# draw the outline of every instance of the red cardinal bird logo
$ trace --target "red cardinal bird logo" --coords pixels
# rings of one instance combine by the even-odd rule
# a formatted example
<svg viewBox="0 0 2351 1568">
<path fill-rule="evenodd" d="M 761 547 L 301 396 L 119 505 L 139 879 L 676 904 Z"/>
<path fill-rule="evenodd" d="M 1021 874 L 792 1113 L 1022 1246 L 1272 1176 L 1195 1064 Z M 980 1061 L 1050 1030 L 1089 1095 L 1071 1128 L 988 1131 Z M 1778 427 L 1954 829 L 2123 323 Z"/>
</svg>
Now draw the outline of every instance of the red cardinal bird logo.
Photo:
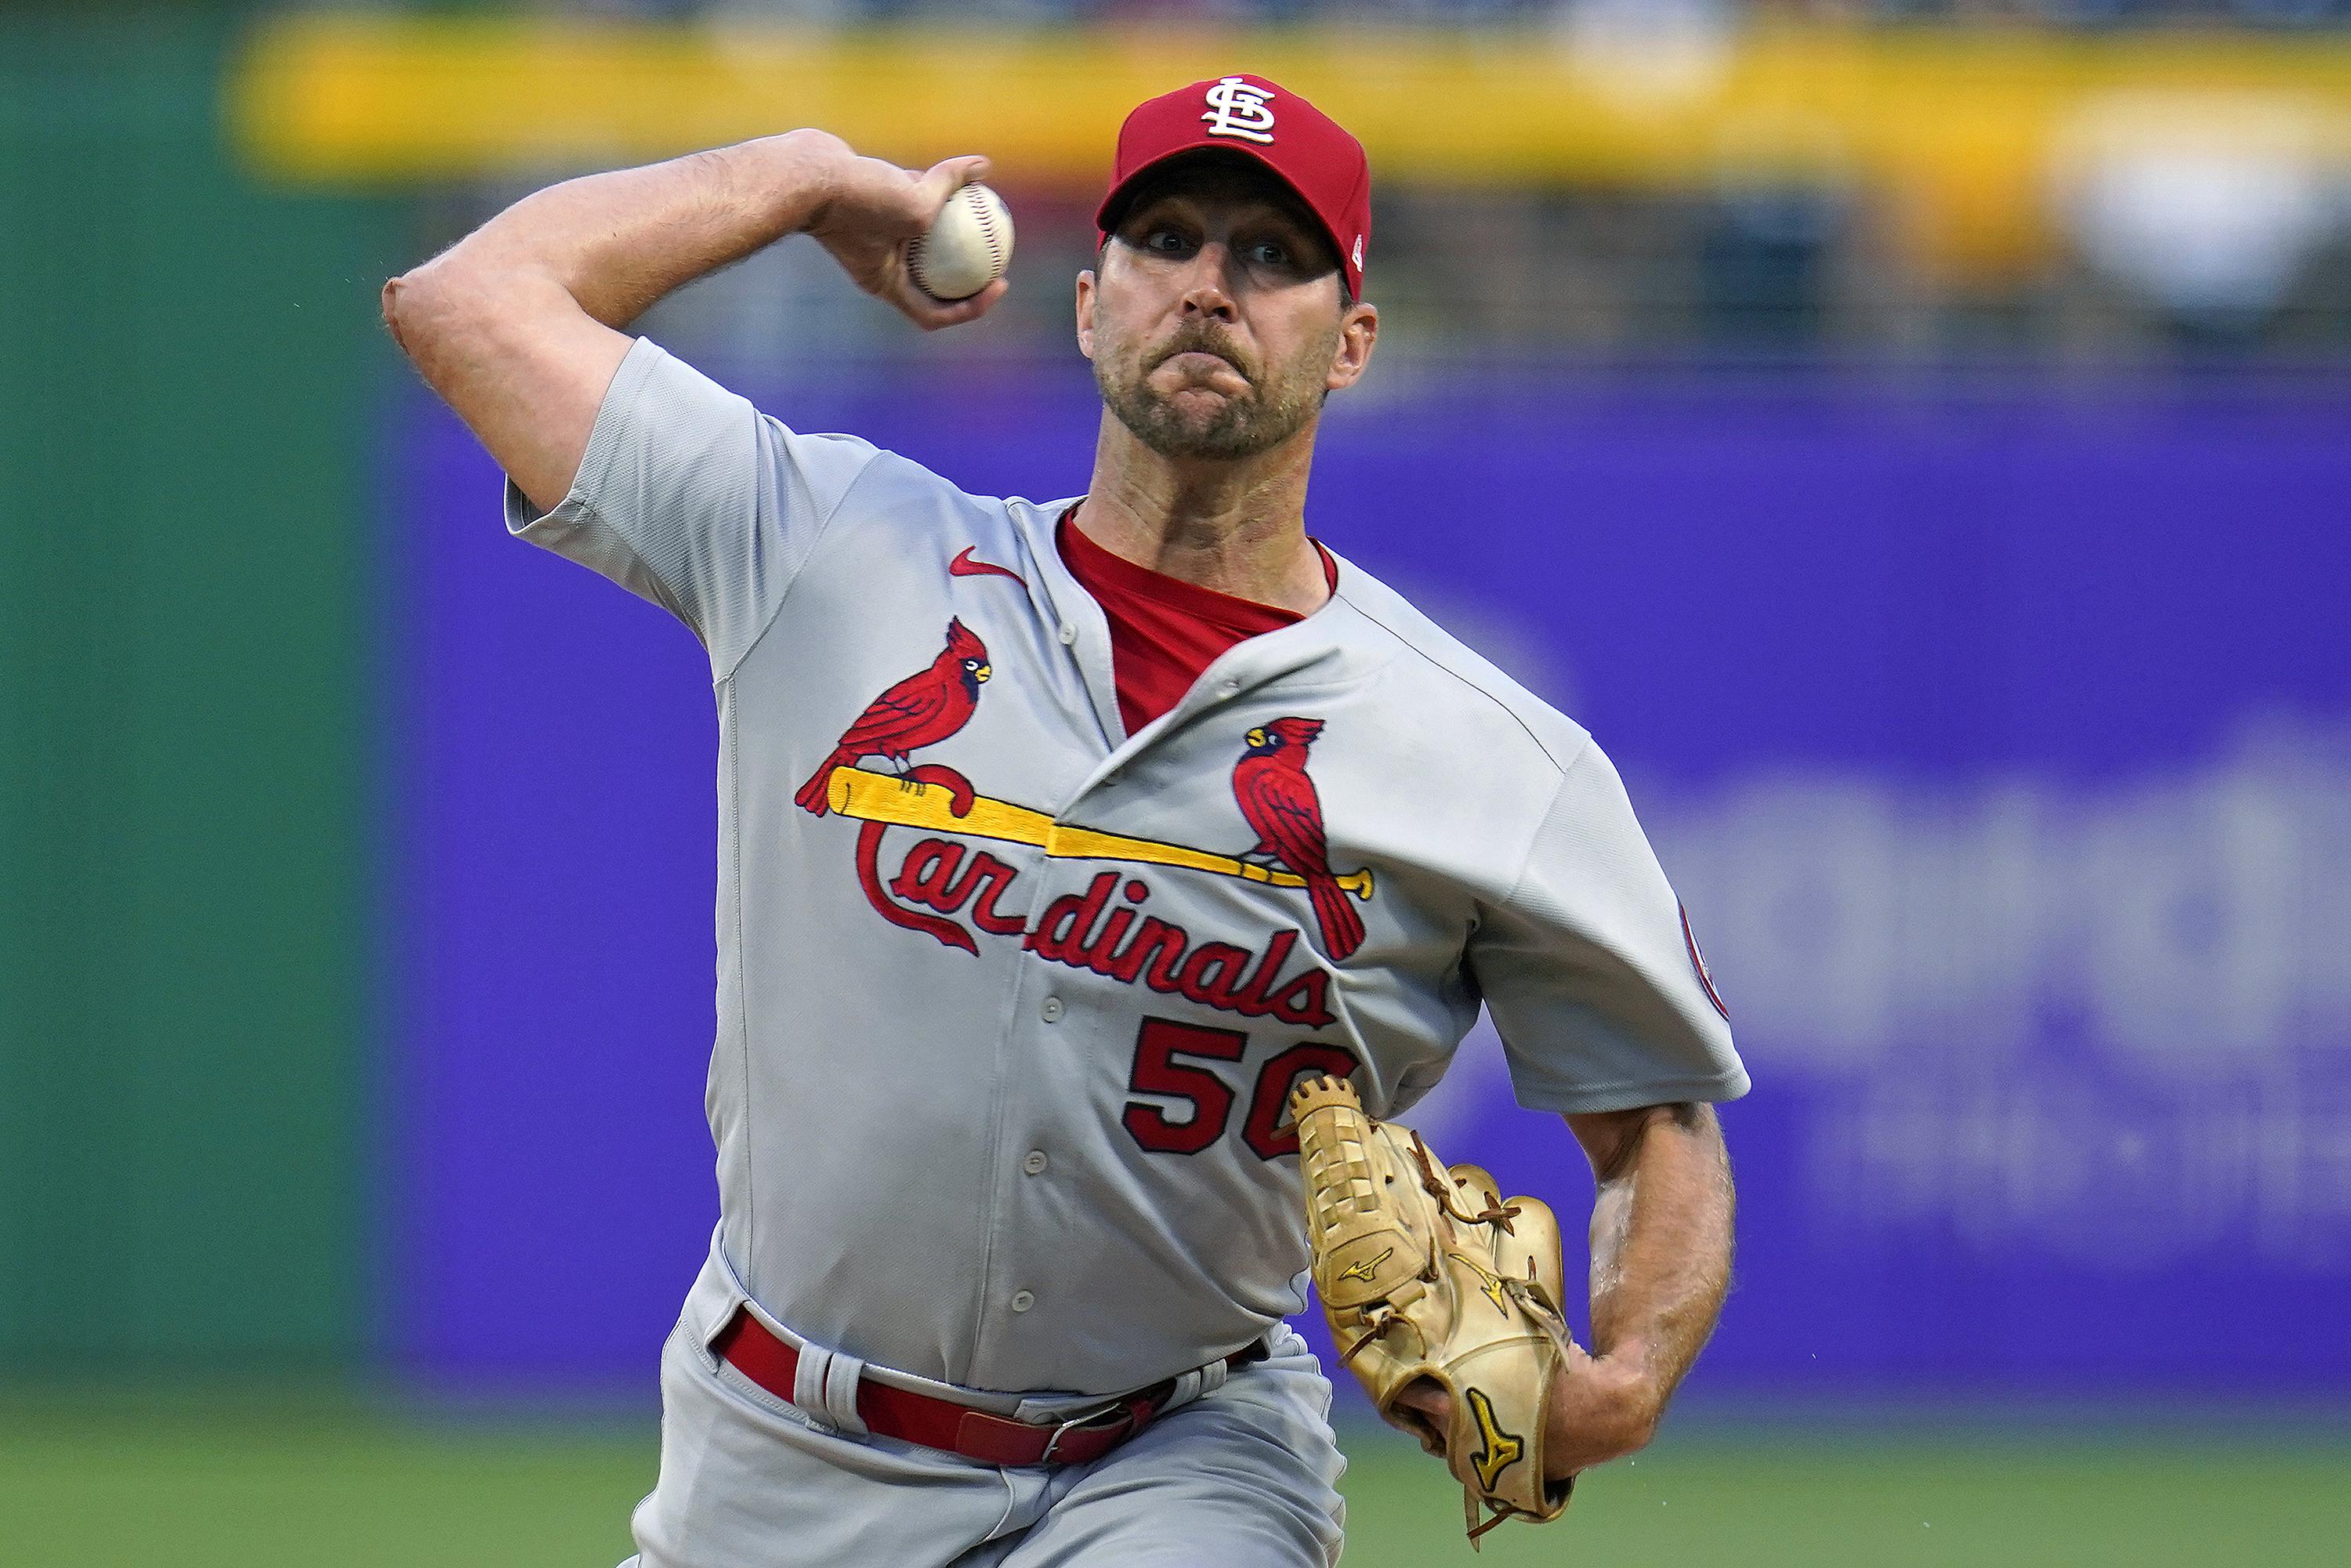
<svg viewBox="0 0 2351 1568">
<path fill-rule="evenodd" d="M 1342 961 L 1361 946 L 1365 927 L 1330 869 L 1325 830 L 1318 792 L 1306 769 L 1310 746 L 1324 728 L 1321 720 L 1292 716 L 1277 719 L 1246 734 L 1247 749 L 1234 769 L 1233 789 L 1241 813 L 1259 841 L 1245 858 L 1272 857 L 1305 881 L 1324 945 L 1332 961 Z"/>
<path fill-rule="evenodd" d="M 892 686 L 872 703 L 841 737 L 835 748 L 797 793 L 796 803 L 811 814 L 823 815 L 828 811 L 828 785 L 835 769 L 877 754 L 904 769 L 910 752 L 936 744 L 960 731 L 975 712 L 980 686 L 992 674 L 983 642 L 956 619 L 947 623 L 945 648 L 927 668 Z"/>
</svg>

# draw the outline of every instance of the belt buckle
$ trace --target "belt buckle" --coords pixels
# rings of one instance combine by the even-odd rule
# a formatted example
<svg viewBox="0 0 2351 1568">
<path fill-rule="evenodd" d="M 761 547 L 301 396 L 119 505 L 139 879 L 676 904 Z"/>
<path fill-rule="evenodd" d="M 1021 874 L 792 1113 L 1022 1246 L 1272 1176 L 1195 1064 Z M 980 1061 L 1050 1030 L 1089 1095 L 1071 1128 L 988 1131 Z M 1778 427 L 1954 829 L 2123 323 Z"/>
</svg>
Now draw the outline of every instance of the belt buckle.
<svg viewBox="0 0 2351 1568">
<path fill-rule="evenodd" d="M 1063 1437 L 1074 1431 L 1086 1428 L 1108 1416 L 1114 1416 L 1121 1422 L 1132 1425 L 1134 1414 L 1134 1407 L 1126 1402 L 1120 1401 L 1092 1412 L 1065 1420 L 1056 1426 L 1037 1462 L 1041 1465 L 1055 1462 L 1057 1448 Z"/>
</svg>

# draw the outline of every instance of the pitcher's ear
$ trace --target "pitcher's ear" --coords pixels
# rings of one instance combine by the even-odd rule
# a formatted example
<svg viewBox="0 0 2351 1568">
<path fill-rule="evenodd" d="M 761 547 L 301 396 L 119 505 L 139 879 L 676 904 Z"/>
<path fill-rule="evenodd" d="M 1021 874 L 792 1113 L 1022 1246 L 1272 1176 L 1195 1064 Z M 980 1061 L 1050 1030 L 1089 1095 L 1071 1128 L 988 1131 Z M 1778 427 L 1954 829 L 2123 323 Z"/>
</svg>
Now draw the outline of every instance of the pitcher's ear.
<svg viewBox="0 0 2351 1568">
<path fill-rule="evenodd" d="M 1326 382 L 1326 390 L 1340 390 L 1353 384 L 1364 373 L 1374 352 L 1378 330 L 1378 313 L 1375 307 L 1359 303 L 1347 308 Z"/>
</svg>

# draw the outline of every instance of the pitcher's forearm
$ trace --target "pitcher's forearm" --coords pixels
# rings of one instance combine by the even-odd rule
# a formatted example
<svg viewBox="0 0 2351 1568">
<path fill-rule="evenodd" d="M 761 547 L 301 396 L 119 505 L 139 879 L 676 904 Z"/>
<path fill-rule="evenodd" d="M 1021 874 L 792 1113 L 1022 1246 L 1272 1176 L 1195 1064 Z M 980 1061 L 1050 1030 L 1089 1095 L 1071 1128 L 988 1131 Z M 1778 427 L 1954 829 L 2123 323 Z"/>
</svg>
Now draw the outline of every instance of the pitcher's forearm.
<svg viewBox="0 0 2351 1568">
<path fill-rule="evenodd" d="M 575 179 L 522 199 L 442 255 L 385 285 L 382 313 L 395 341 L 538 508 L 553 508 L 573 485 L 604 395 L 632 344 L 622 329 L 673 289 L 794 232 L 810 232 L 863 291 L 884 299 L 928 330 L 960 324 L 984 315 L 1005 292 L 1002 278 L 966 300 L 937 301 L 914 285 L 905 265 L 905 242 L 925 234 L 956 190 L 986 172 L 985 157 L 953 157 L 920 173 L 853 153 L 837 136 L 801 130 L 649 166 Z"/>
<path fill-rule="evenodd" d="M 1712 1332 L 1728 1289 L 1731 1259 L 1734 1199 L 1727 1155 L 1710 1106 L 1653 1107 L 1628 1136 L 1620 1166 L 1602 1171 L 1591 1232 L 1591 1312 L 1594 1354 L 1621 1360 L 1652 1388 L 1660 1411 Z"/>
<path fill-rule="evenodd" d="M 386 283 L 383 315 L 396 343 L 541 511 L 556 506 L 573 483 L 602 394 L 631 344 L 621 329 L 673 289 L 802 226 L 821 212 L 845 145 L 822 132 L 795 132 L 644 167 L 581 177 L 527 196 L 434 259 Z"/>
<path fill-rule="evenodd" d="M 689 155 L 653 165 L 583 176 L 521 199 L 409 277 L 419 283 L 437 270 L 467 273 L 482 282 L 536 276 L 559 286 L 593 320 L 622 329 L 674 289 L 808 226 L 821 212 L 835 172 L 853 155 L 839 139 L 822 131 L 799 131 Z"/>
<path fill-rule="evenodd" d="M 1667 1402 L 1712 1331 L 1729 1286 L 1735 1200 L 1727 1155 L 1710 1106 L 1675 1104 L 1567 1118 L 1593 1164 L 1598 1189 L 1591 1225 L 1591 1350 L 1571 1349 L 1547 1411 L 1546 1469 L 1552 1479 L 1637 1450 L 1650 1442 Z"/>
</svg>

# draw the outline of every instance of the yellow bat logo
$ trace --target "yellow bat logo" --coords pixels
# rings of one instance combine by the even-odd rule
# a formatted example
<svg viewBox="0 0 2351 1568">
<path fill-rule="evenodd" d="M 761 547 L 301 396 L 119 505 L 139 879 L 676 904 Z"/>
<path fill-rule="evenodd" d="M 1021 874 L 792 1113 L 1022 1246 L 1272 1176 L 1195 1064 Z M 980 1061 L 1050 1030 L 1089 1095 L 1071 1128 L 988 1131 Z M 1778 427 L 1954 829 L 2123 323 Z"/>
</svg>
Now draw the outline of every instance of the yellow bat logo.
<svg viewBox="0 0 2351 1568">
<path fill-rule="evenodd" d="M 1170 865 L 1225 875 L 1279 887 L 1301 888 L 1309 885 L 1301 874 L 1192 847 L 1069 826 L 1042 812 L 984 796 L 974 796 L 965 815 L 956 816 L 950 808 L 951 792 L 936 783 L 907 782 L 890 775 L 843 766 L 834 768 L 827 782 L 827 804 L 834 813 L 858 820 L 1044 848 L 1047 857 Z M 1374 895 L 1374 873 L 1367 868 L 1332 876 L 1332 883 L 1363 902 Z"/>
<path fill-rule="evenodd" d="M 1523 1457 L 1524 1442 L 1500 1429 L 1490 1399 L 1481 1389 L 1470 1388 L 1465 1393 L 1483 1446 L 1472 1458 L 1473 1465 L 1482 1487 L 1490 1493 L 1502 1471 Z"/>
<path fill-rule="evenodd" d="M 1366 1283 L 1371 1282 L 1374 1270 L 1395 1253 L 1396 1248 L 1390 1246 L 1373 1257 L 1360 1260 L 1343 1270 L 1335 1277 L 1339 1280 L 1360 1280 Z"/>
</svg>

